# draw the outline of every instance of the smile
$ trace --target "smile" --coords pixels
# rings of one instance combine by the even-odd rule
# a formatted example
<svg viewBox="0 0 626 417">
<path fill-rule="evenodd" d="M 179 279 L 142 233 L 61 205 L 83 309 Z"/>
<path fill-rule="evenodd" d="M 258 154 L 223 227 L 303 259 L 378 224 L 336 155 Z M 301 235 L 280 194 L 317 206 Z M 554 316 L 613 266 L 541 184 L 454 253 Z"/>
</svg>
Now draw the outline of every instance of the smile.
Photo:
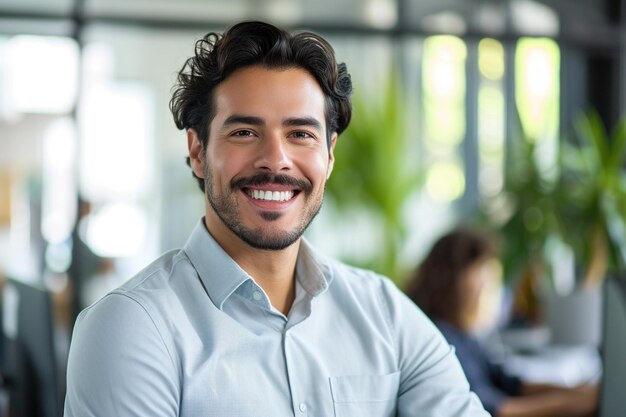
<svg viewBox="0 0 626 417">
<path fill-rule="evenodd" d="M 287 201 L 293 198 L 294 194 L 294 191 L 286 191 L 256 190 L 248 189 L 244 191 L 252 198 L 256 200 L 271 201 Z"/>
</svg>

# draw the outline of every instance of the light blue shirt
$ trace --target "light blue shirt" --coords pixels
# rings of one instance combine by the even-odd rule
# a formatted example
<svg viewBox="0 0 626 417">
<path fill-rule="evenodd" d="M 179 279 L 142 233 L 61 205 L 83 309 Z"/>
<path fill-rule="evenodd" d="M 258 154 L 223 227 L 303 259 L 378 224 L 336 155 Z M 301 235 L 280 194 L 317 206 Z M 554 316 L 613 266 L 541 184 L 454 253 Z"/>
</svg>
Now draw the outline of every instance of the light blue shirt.
<svg viewBox="0 0 626 417">
<path fill-rule="evenodd" d="M 296 268 L 296 299 L 287 318 L 272 306 L 263 289 L 224 252 L 200 222 L 183 249 L 165 254 L 125 284 L 82 312 L 77 320 L 70 352 L 65 417 L 166 417 L 291 417 L 488 416 L 469 387 L 452 349 L 430 321 L 386 278 L 330 260 L 319 254 L 305 241 L 301 242 Z"/>
</svg>

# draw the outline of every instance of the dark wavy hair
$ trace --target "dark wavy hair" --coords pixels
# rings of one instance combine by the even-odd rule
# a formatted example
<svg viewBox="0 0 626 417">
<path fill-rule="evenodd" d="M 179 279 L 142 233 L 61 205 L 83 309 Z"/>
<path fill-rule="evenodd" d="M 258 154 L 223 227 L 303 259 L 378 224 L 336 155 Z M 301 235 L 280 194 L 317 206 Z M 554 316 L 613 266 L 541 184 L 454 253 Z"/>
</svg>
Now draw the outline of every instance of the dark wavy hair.
<svg viewBox="0 0 626 417">
<path fill-rule="evenodd" d="M 462 304 L 464 296 L 461 292 L 459 284 L 466 271 L 478 261 L 497 255 L 496 244 L 490 236 L 467 228 L 457 228 L 439 239 L 433 246 L 407 285 L 406 293 L 422 310 L 429 317 L 434 320 L 444 320 L 457 326 L 461 325 Z"/>
<path fill-rule="evenodd" d="M 291 34 L 270 24 L 257 21 L 250 21 L 236 24 L 221 35 L 211 32 L 195 43 L 195 55 L 186 61 L 178 75 L 170 105 L 176 126 L 180 129 L 194 128 L 197 132 L 203 147 L 206 148 L 209 134 L 209 125 L 215 114 L 213 92 L 217 85 L 238 69 L 257 65 L 274 69 L 301 68 L 311 74 L 317 81 L 325 97 L 325 118 L 327 129 L 327 140 L 330 150 L 330 139 L 333 132 L 342 133 L 350 122 L 352 108 L 350 98 L 352 91 L 352 83 L 345 64 L 337 64 L 333 49 L 328 42 L 318 35 L 310 32 L 295 32 Z M 197 180 L 200 187 L 204 192 L 204 181 L 192 173 Z M 191 162 L 187 157 L 187 165 Z"/>
</svg>

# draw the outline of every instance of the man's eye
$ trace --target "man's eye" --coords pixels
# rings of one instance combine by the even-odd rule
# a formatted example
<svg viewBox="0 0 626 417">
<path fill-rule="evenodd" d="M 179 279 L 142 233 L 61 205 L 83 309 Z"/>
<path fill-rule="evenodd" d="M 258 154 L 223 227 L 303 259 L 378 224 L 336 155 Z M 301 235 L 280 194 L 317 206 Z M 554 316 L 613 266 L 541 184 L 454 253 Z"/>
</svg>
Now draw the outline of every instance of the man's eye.
<svg viewBox="0 0 626 417">
<path fill-rule="evenodd" d="M 232 136 L 239 137 L 249 137 L 254 136 L 254 132 L 253 132 L 249 130 L 239 130 L 232 133 Z"/>
<path fill-rule="evenodd" d="M 315 139 L 315 136 L 305 131 L 296 131 L 291 134 L 291 136 L 300 139 Z"/>
</svg>

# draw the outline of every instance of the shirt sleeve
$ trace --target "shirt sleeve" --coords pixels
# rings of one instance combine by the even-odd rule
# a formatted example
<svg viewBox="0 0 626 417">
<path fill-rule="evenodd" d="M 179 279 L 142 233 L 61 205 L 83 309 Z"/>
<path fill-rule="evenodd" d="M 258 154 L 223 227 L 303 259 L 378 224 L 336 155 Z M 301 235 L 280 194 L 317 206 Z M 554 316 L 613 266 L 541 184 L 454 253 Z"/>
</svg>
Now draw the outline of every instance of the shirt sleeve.
<svg viewBox="0 0 626 417">
<path fill-rule="evenodd" d="M 440 416 L 453 417 L 489 417 L 478 397 L 472 392 L 453 350 L 435 326 L 421 311 L 417 306 L 389 281 L 385 280 L 383 287 L 383 297 L 388 309 L 390 325 L 395 336 L 401 378 L 398 396 L 398 417 L 408 417 L 418 415 L 422 417 Z"/>
<path fill-rule="evenodd" d="M 96 417 L 129 416 L 173 417 L 178 415 L 179 389 L 176 367 L 152 319 L 144 307 L 135 300 L 123 294 L 111 293 L 81 314 L 76 323 L 68 361 L 67 389 L 64 417 Z"/>
</svg>

